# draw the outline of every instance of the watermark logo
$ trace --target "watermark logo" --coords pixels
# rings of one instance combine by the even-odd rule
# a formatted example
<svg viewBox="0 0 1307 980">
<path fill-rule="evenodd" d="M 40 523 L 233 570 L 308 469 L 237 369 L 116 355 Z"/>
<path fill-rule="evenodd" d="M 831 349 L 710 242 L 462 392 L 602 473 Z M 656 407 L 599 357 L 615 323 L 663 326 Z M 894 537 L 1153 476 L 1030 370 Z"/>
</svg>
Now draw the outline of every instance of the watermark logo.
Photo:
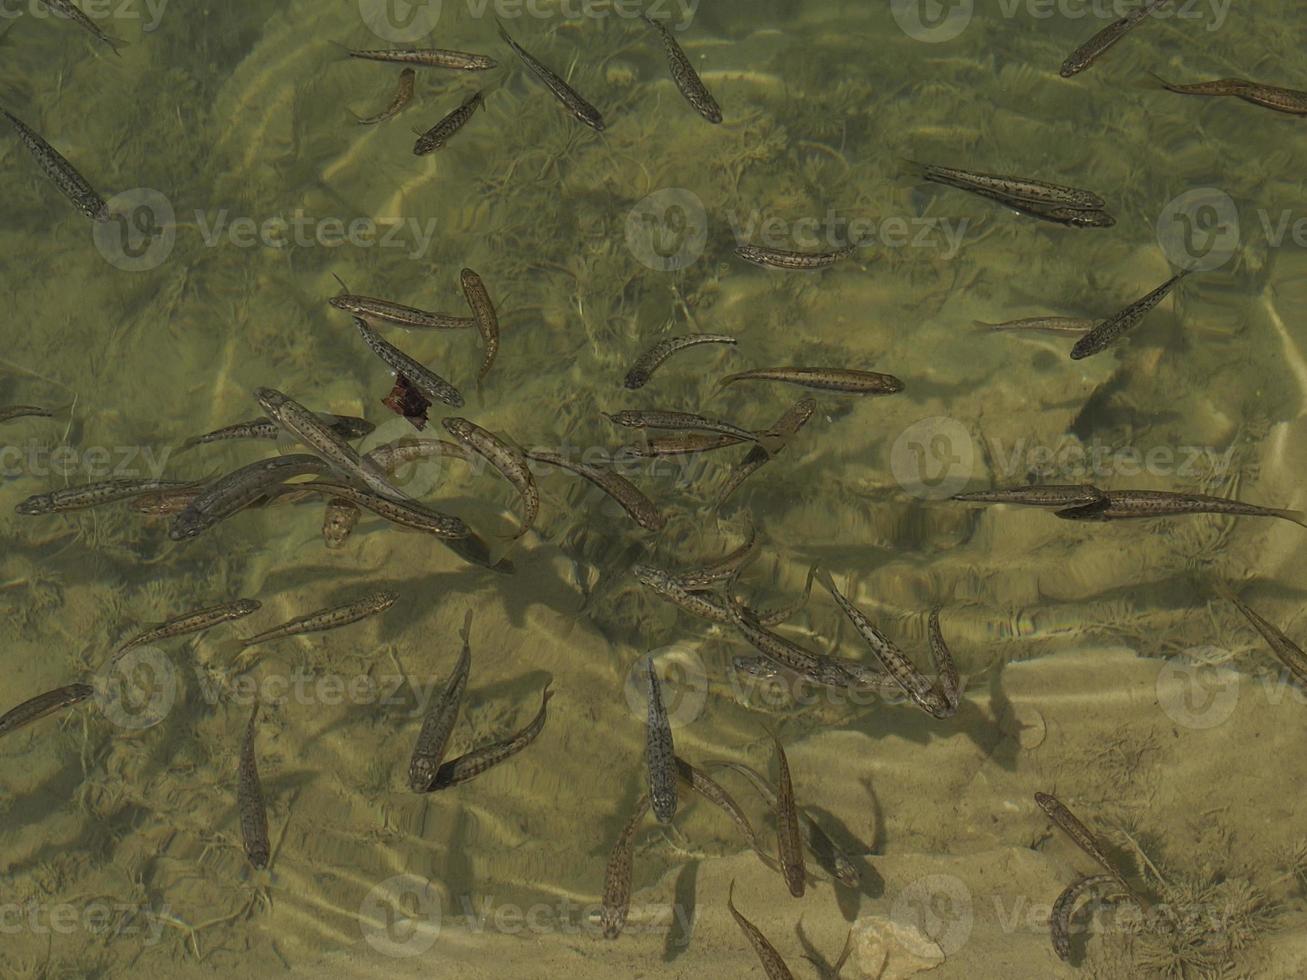
<svg viewBox="0 0 1307 980">
<path fill-rule="evenodd" d="M 154 188 L 139 187 L 116 194 L 106 204 L 106 211 L 110 216 L 108 220 L 94 224 L 93 238 L 98 251 L 113 267 L 130 272 L 141 272 L 158 268 L 171 254 L 176 242 L 176 216 L 170 200 Z"/>
<path fill-rule="evenodd" d="M 707 241 L 707 214 L 702 202 L 694 193 L 683 188 L 665 188 L 647 196 L 635 205 L 627 215 L 626 228 L 626 241 L 628 248 L 638 261 L 654 271 L 665 272 L 678 271 L 691 265 L 703 254 Z"/>
<path fill-rule="evenodd" d="M 96 702 L 102 714 L 113 724 L 127 730 L 143 730 L 154 726 L 165 718 L 176 702 L 179 690 L 177 673 L 166 653 L 155 646 L 140 646 L 115 657 L 92 678 Z"/>
<path fill-rule="evenodd" d="M 1158 702 L 1166 714 L 1177 724 L 1189 729 L 1202 730 L 1212 729 L 1226 722 L 1234 712 L 1239 699 L 1239 673 L 1220 664 L 1229 659 L 1229 652 L 1216 647 L 1204 646 L 1189 649 L 1167 660 L 1158 673 L 1155 689 Z"/>
<path fill-rule="evenodd" d="M 975 453 L 970 433 L 962 423 L 950 417 L 937 416 L 917 421 L 902 431 L 893 444 L 890 456 L 891 471 L 899 484 L 908 494 L 921 499 L 946 499 L 961 491 L 973 475 Z"/>
<path fill-rule="evenodd" d="M 439 454 L 428 454 L 423 450 L 420 456 L 396 463 L 393 467 L 385 467 L 390 483 L 415 499 L 422 498 L 437 489 L 447 476 L 447 459 Z M 380 424 L 359 443 L 360 453 L 366 454 L 385 447 L 384 452 L 401 459 L 408 455 L 417 455 L 416 446 L 438 440 L 435 434 L 422 434 L 407 420 L 397 417 Z"/>
<path fill-rule="evenodd" d="M 890 914 L 891 920 L 900 924 L 914 927 L 935 941 L 946 956 L 951 957 L 962 949 L 968 940 L 974 927 L 974 910 L 972 894 L 965 882 L 953 875 L 937 874 L 917 879 L 902 890 L 895 899 Z"/>
<path fill-rule="evenodd" d="M 440 895 L 432 882 L 417 875 L 402 874 L 388 878 L 372 888 L 360 904 L 358 915 L 363 937 L 372 948 L 383 955 L 399 958 L 408 958 L 421 955 L 431 949 L 439 936 L 442 918 L 442 905 Z"/>
<path fill-rule="evenodd" d="M 624 692 L 631 714 L 642 722 L 647 721 L 649 692 L 648 667 L 651 662 L 659 680 L 661 698 L 672 728 L 680 728 L 693 722 L 702 714 L 707 698 L 707 675 L 701 658 L 696 651 L 684 645 L 670 645 L 647 653 L 632 664 L 624 685 Z"/>
<path fill-rule="evenodd" d="M 890 6 L 892 15 L 905 34 L 912 39 L 929 43 L 941 43 L 953 40 L 960 36 L 970 24 L 974 13 L 974 0 L 891 0 Z"/>
<path fill-rule="evenodd" d="M 1217 188 L 1203 187 L 1190 190 L 1168 202 L 1159 216 L 1156 229 L 1159 243 L 1169 261 L 1175 266 L 1199 272 L 1215 270 L 1228 262 L 1240 245 L 1240 224 L 1238 211 L 1232 197 Z"/>
<path fill-rule="evenodd" d="M 360 16 L 367 27 L 379 38 L 385 41 L 400 44 L 409 44 L 428 36 L 435 30 L 441 14 L 442 0 L 358 0 Z"/>
</svg>

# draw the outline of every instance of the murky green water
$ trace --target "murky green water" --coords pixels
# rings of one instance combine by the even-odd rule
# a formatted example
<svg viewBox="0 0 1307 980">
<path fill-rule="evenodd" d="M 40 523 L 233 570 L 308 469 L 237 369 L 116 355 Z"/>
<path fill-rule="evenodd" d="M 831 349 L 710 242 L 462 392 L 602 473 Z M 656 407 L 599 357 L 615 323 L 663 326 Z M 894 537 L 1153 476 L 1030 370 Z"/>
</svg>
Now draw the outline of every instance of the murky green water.
<svg viewBox="0 0 1307 980">
<path fill-rule="evenodd" d="M 1147 73 L 1182 83 L 1234 76 L 1307 89 L 1298 47 L 1307 17 L 1286 3 L 1237 10 L 1187 3 L 1159 12 L 1082 76 L 1058 78 L 1061 60 L 1111 18 L 1085 5 L 760 2 L 661 8 L 726 115 L 711 127 L 675 91 L 656 35 L 612 6 L 339 3 L 103 4 L 85 9 L 124 45 L 120 57 L 33 1 L 4 10 L 0 102 L 61 151 L 124 217 L 92 229 L 9 134 L 0 142 L 7 321 L 0 403 L 52 407 L 56 416 L 0 423 L 7 505 L 0 509 L 3 709 L 73 681 L 123 684 L 106 666 L 117 643 L 174 614 L 246 595 L 264 604 L 249 620 L 143 649 L 124 704 L 98 697 L 0 741 L 0 963 L 6 976 L 763 976 L 726 905 L 728 891 L 800 977 L 833 963 L 853 924 L 858 941 L 842 976 L 884 976 L 867 935 L 883 919 L 920 931 L 931 977 L 1300 977 L 1307 968 L 1304 835 L 1297 818 L 1306 698 L 1217 585 L 1227 581 L 1268 621 L 1301 640 L 1302 529 L 1284 520 L 1206 516 L 1123 523 L 1067 522 L 1034 510 L 947 501 L 958 490 L 1035 482 L 1210 493 L 1279 508 L 1307 507 L 1300 306 L 1307 297 L 1301 120 L 1239 101 L 1167 93 Z M 487 466 L 421 464 L 399 474 L 405 490 L 470 522 L 517 566 L 511 577 L 466 564 L 431 538 L 366 515 L 343 548 L 326 548 L 318 499 L 250 509 L 188 543 L 125 504 L 38 518 L 12 512 L 27 495 L 107 478 L 207 479 L 294 445 L 237 441 L 175 452 L 187 437 L 261 414 L 252 390 L 271 385 L 316 410 L 369 418 L 366 450 L 414 431 L 380 404 L 393 382 L 330 298 L 339 288 L 462 315 L 459 269 L 477 269 L 498 305 L 503 348 L 480 389 L 477 331 L 384 331 L 389 339 L 460 386 L 468 405 L 430 415 L 461 414 L 525 447 L 555 447 L 591 461 L 631 440 L 601 413 L 663 407 L 765 429 L 804 392 L 770 383 L 716 384 L 725 373 L 788 364 L 850 367 L 896 374 L 906 391 L 883 399 L 814 392 L 818 411 L 782 453 L 716 508 L 742 447 L 623 468 L 668 517 L 664 531 L 645 533 L 592 485 L 542 465 L 536 527 L 509 546 L 522 510 L 510 486 Z M 753 525 L 762 545 L 737 588 L 768 609 L 797 600 L 814 563 L 924 669 L 927 613 L 935 606 L 967 687 L 957 715 L 936 721 L 912 706 L 756 681 L 730 669 L 750 649 L 731 628 L 694 619 L 637 585 L 633 562 L 689 567 L 734 550 Z M 649 654 L 661 670 L 679 754 L 698 765 L 726 757 L 776 772 L 768 729 L 784 742 L 798 800 L 855 859 L 861 887 L 836 886 L 819 868 L 800 901 L 755 857 L 725 815 L 685 789 L 674 825 L 636 831 L 631 920 L 615 942 L 593 926 L 610 851 L 643 787 L 644 701 L 635 679 Z M 539 741 L 474 781 L 428 796 L 407 790 L 407 765 L 425 705 L 453 666 L 469 608 L 474 666 L 451 755 L 517 731 L 554 691 Z M 1052 952 L 1047 911 L 1067 884 L 1098 869 L 1034 805 L 1035 792 L 1053 792 L 1091 827 L 1153 911 L 1141 922 L 1114 906 L 1078 920 L 1070 965 Z M 1064 228 L 913 177 L 908 159 L 1039 178 L 1096 190 L 1118 221 L 1112 229 Z M 988 332 L 974 325 L 1043 314 L 1106 318 L 1184 267 L 1197 271 L 1108 353 L 1071 362 L 1068 337 Z M 492 54 L 502 67 L 482 74 L 419 70 L 415 102 L 393 121 L 358 126 L 393 98 L 399 67 L 348 59 L 341 50 L 412 43 Z M 270 871 L 252 871 L 242 848 L 235 782 L 242 739 L 257 697 L 256 746 L 274 851 Z M 402 596 L 383 617 L 238 653 L 241 637 L 382 587 Z M 871 662 L 870 652 L 821 587 L 781 631 L 798 643 Z M 495 36 L 495 12 L 518 41 L 569 79 L 607 119 L 601 135 L 570 118 Z M 731 254 L 742 242 L 811 250 L 866 246 L 821 273 L 765 271 Z M 638 392 L 621 387 L 633 359 L 663 337 L 699 331 L 739 338 L 675 356 Z M 480 87 L 487 106 L 438 154 L 414 157 L 412 140 Z M 718 774 L 773 848 L 775 821 L 745 782 Z"/>
</svg>

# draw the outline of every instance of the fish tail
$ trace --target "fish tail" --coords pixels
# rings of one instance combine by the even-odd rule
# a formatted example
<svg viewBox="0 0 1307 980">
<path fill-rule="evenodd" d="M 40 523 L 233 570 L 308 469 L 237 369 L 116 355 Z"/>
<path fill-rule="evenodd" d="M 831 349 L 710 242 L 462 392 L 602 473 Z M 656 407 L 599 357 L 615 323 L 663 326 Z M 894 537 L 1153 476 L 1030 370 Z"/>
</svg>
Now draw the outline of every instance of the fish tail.
<svg viewBox="0 0 1307 980">
<path fill-rule="evenodd" d="M 110 48 L 112 52 L 115 56 L 121 57 L 120 48 L 127 46 L 131 43 L 124 39 L 109 35 L 103 34 L 101 38 Z"/>
<path fill-rule="evenodd" d="M 929 170 L 929 165 L 920 162 L 906 157 L 899 157 L 898 159 L 901 166 L 907 175 L 921 179 L 926 178 Z"/>
<path fill-rule="evenodd" d="M 494 18 L 498 34 L 502 40 L 511 45 L 515 43 L 507 31 L 499 17 L 495 16 Z"/>
<path fill-rule="evenodd" d="M 353 57 L 353 50 L 347 45 L 331 38 L 330 43 L 341 49 L 341 50 L 346 58 Z"/>
<path fill-rule="evenodd" d="M 833 593 L 837 591 L 834 581 L 828 570 L 814 565 L 812 570 L 812 574 L 821 585 Z"/>
<path fill-rule="evenodd" d="M 1277 516 L 1285 519 L 1304 527 L 1307 527 L 1307 515 L 1303 511 L 1291 509 L 1273 509 L 1273 513 Z"/>
<path fill-rule="evenodd" d="M 1235 593 L 1233 588 L 1229 583 L 1222 579 L 1216 579 L 1211 584 L 1212 591 L 1219 597 L 1231 602 L 1238 603 L 1239 599 Z"/>
<path fill-rule="evenodd" d="M 1172 83 L 1169 82 L 1156 73 L 1150 70 L 1146 70 L 1146 74 L 1150 76 L 1161 88 L 1172 91 L 1176 91 L 1176 86 Z"/>
</svg>

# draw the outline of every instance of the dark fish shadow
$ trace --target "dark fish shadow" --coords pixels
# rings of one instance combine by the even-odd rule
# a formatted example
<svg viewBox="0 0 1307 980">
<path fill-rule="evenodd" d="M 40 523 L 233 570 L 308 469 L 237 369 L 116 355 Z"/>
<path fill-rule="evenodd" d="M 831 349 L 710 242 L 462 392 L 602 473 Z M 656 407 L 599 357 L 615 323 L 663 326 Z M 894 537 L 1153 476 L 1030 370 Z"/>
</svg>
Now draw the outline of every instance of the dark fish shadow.
<svg viewBox="0 0 1307 980">
<path fill-rule="evenodd" d="M 819 865 L 830 873 L 835 864 L 833 852 L 828 849 L 832 842 L 839 847 L 858 872 L 861 884 L 855 889 L 851 889 L 836 879 L 834 885 L 837 902 L 846 921 L 853 921 L 857 914 L 860 903 L 859 898 L 864 895 L 871 898 L 878 898 L 884 894 L 884 880 L 864 857 L 871 850 L 863 845 L 845 823 L 823 808 L 805 805 L 805 809 L 830 837 L 830 841 L 817 841 L 822 845 L 820 849 L 814 847 L 813 852 Z"/>
<path fill-rule="evenodd" d="M 694 920 L 696 909 L 696 887 L 699 875 L 699 861 L 693 861 L 683 866 L 676 879 L 673 896 L 672 918 L 664 940 L 663 962 L 672 962 L 688 950 L 692 937 Z"/>
</svg>

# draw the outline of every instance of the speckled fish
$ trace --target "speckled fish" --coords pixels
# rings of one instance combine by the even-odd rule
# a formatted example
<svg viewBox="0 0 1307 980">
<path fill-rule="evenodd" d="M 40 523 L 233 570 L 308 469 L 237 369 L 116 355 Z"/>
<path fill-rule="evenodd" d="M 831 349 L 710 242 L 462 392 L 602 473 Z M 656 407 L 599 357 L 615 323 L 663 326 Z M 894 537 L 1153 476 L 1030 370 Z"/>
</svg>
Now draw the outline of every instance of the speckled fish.
<svg viewBox="0 0 1307 980">
<path fill-rule="evenodd" d="M 731 470 L 718 496 L 717 507 L 721 507 L 726 501 L 748 478 L 777 454 L 810 419 L 816 410 L 816 402 L 810 398 L 804 398 L 793 404 L 773 425 L 767 432 L 780 440 L 780 445 L 770 452 L 757 445 Z"/>
<path fill-rule="evenodd" d="M 418 309 L 382 299 L 354 294 L 345 291 L 329 299 L 329 305 L 367 321 L 392 324 L 412 329 L 471 329 L 477 326 L 474 318 L 437 313 Z"/>
<path fill-rule="evenodd" d="M 203 491 L 198 485 L 179 489 L 151 492 L 134 498 L 129 507 L 135 512 L 153 516 L 174 515 L 186 509 Z"/>
<path fill-rule="evenodd" d="M 0 717 L 0 736 L 10 733 L 54 712 L 76 704 L 92 696 L 96 692 L 91 685 L 75 683 L 36 696 L 11 709 Z"/>
<path fill-rule="evenodd" d="M 1046 814 L 1086 854 L 1097 862 L 1127 894 L 1134 895 L 1134 891 L 1107 857 L 1096 838 L 1082 822 L 1062 803 L 1053 795 L 1040 792 L 1035 792 L 1034 797 L 1035 801 Z"/>
<path fill-rule="evenodd" d="M 647 663 L 648 701 L 645 758 L 652 809 L 657 820 L 662 823 L 670 823 L 676 812 L 678 800 L 674 747 L 670 724 L 662 699 L 660 686 L 651 658 Z"/>
<path fill-rule="evenodd" d="M 308 454 L 290 454 L 253 462 L 226 475 L 206 486 L 170 523 L 169 536 L 173 541 L 192 538 L 259 500 L 275 495 L 285 481 L 294 477 L 309 474 L 320 475 L 328 470 L 328 464 L 319 457 Z"/>
<path fill-rule="evenodd" d="M 290 636 L 335 629 L 381 613 L 390 608 L 400 597 L 393 591 L 380 590 L 343 604 L 321 610 L 295 618 L 246 640 L 241 645 L 242 650 L 261 643 Z"/>
<path fill-rule="evenodd" d="M 476 110 L 484 105 L 484 96 L 480 90 L 468 96 L 460 105 L 451 111 L 433 126 L 419 136 L 414 145 L 413 154 L 419 156 L 426 155 L 444 147 L 447 143 L 473 116 Z"/>
<path fill-rule="evenodd" d="M 115 479 L 84 485 L 69 487 L 47 493 L 32 495 L 15 505 L 15 512 L 24 515 L 41 515 L 87 508 L 129 499 L 148 493 L 196 487 L 196 481 L 178 481 L 135 479 Z"/>
<path fill-rule="evenodd" d="M 810 651 L 785 637 L 770 630 L 752 612 L 737 602 L 727 599 L 722 604 L 740 635 L 762 654 L 785 669 L 800 675 L 817 684 L 834 689 L 846 689 L 878 682 L 879 674 L 856 661 Z"/>
<path fill-rule="evenodd" d="M 734 254 L 738 257 L 760 267 L 795 271 L 807 271 L 824 269 L 853 254 L 857 251 L 858 246 L 852 245 L 833 250 L 821 252 L 805 252 L 772 248 L 746 244 L 735 247 Z"/>
<path fill-rule="evenodd" d="M 0 423 L 6 422 L 25 417 L 39 417 L 48 418 L 53 417 L 53 411 L 37 406 L 19 405 L 0 407 Z"/>
<path fill-rule="evenodd" d="M 186 440 L 178 450 L 187 449 L 197 445 L 240 439 L 265 440 L 276 440 L 283 431 L 276 423 L 265 417 L 223 427 Z M 375 429 L 374 425 L 366 420 L 357 417 L 328 415 L 324 414 L 319 416 L 325 424 L 344 439 L 356 439 L 365 437 Z"/>
<path fill-rule="evenodd" d="M 783 874 L 792 897 L 803 897 L 806 885 L 806 873 L 798 817 L 788 763 L 782 745 L 773 733 L 770 733 L 778 755 L 778 771 L 776 805 L 779 858 Z"/>
<path fill-rule="evenodd" d="M 464 267 L 460 274 L 460 283 L 467 302 L 474 315 L 484 346 L 483 360 L 477 378 L 479 384 L 488 372 L 493 364 L 500 346 L 499 325 L 497 315 L 491 298 L 480 276 L 473 270 Z"/>
<path fill-rule="evenodd" d="M 647 428 L 656 429 L 702 431 L 728 435 L 740 440 L 756 443 L 770 453 L 783 446 L 783 440 L 771 432 L 753 432 L 728 423 L 685 412 L 653 410 L 624 410 L 614 413 L 603 413 L 611 422 L 628 428 L 639 429 Z"/>
<path fill-rule="evenodd" d="M 781 382 L 819 390 L 864 394 L 890 394 L 902 391 L 905 386 L 901 380 L 891 375 L 860 370 L 817 367 L 779 367 L 775 368 L 750 370 L 729 375 L 718 382 L 723 386 L 744 380 L 761 380 Z"/>
<path fill-rule="evenodd" d="M 605 881 L 600 920 L 605 939 L 616 939 L 624 927 L 629 911 L 632 877 L 634 836 L 650 807 L 649 794 L 643 794 L 636 802 L 634 809 L 613 847 L 605 872 Z"/>
<path fill-rule="evenodd" d="M 13 124 L 20 138 L 42 169 L 64 195 L 85 215 L 95 221 L 102 223 L 114 217 L 108 210 L 106 203 L 79 172 L 59 153 L 39 135 L 6 110 L 0 109 L 1 113 Z"/>
<path fill-rule="evenodd" d="M 333 497 L 327 500 L 324 510 L 322 532 L 325 546 L 332 550 L 341 548 L 352 533 L 361 515 L 361 511 L 358 505 L 342 497 Z"/>
<path fill-rule="evenodd" d="M 1043 205 L 1004 198 L 998 195 L 985 194 L 977 192 L 998 202 L 1021 214 L 1072 227 L 1089 228 L 1109 228 L 1115 226 L 1117 220 L 1105 211 L 1088 209 L 1081 209 L 1063 205 Z"/>
<path fill-rule="evenodd" d="M 259 706 L 256 701 L 248 723 L 241 751 L 238 779 L 238 807 L 244 848 L 251 865 L 258 869 L 267 868 L 271 852 L 268 831 L 267 814 L 258 772 L 255 745 L 255 729 Z"/>
<path fill-rule="evenodd" d="M 910 165 L 918 170 L 920 176 L 926 180 L 1003 200 L 1025 202 L 1053 207 L 1066 206 L 1082 210 L 1099 210 L 1105 207 L 1105 202 L 1099 195 L 1086 190 L 1037 180 L 917 163 L 909 161 Z"/>
<path fill-rule="evenodd" d="M 402 49 L 356 50 L 347 48 L 348 54 L 357 59 L 448 69 L 472 71 L 490 70 L 498 66 L 497 60 L 485 55 L 440 49 Z"/>
<path fill-rule="evenodd" d="M 1096 503 L 1104 499 L 1104 492 L 1091 485 L 1080 484 L 1076 485 L 1035 485 L 966 492 L 954 495 L 951 499 L 957 501 L 983 503 L 1022 505 L 1044 507 L 1074 507 Z"/>
<path fill-rule="evenodd" d="M 571 113 L 576 119 L 597 131 L 604 131 L 605 125 L 601 113 L 582 97 L 558 75 L 524 49 L 510 37 L 502 23 L 496 20 L 500 37 L 510 46 L 528 68 L 555 96 Z"/>
<path fill-rule="evenodd" d="M 746 540 L 741 546 L 716 561 L 674 573 L 678 584 L 682 587 L 691 591 L 712 588 L 715 584 L 732 578 L 755 556 L 758 542 L 756 527 L 750 523 Z"/>
<path fill-rule="evenodd" d="M 261 608 L 261 602 L 251 598 L 242 598 L 189 612 L 169 620 L 132 638 L 117 648 L 116 657 L 133 648 L 148 643 L 154 643 L 177 636 L 203 631 L 220 624 L 248 616 Z"/>
<path fill-rule="evenodd" d="M 461 632 L 462 648 L 460 655 L 440 695 L 433 700 L 427 711 L 410 760 L 408 777 L 411 791 L 420 793 L 427 792 L 433 787 L 459 713 L 470 673 L 471 652 L 470 645 L 470 629 L 473 612 L 468 609 Z"/>
<path fill-rule="evenodd" d="M 380 112 L 368 117 L 362 117 L 354 116 L 358 124 L 369 125 L 381 123 L 395 117 L 409 105 L 413 97 L 416 73 L 411 67 L 405 67 L 400 74 L 398 87 L 395 95 L 390 104 Z"/>
<path fill-rule="evenodd" d="M 630 482 L 614 471 L 572 460 L 560 454 L 540 449 L 534 449 L 524 454 L 530 459 L 563 468 L 585 479 L 602 490 L 620 505 L 636 523 L 647 530 L 660 530 L 666 525 L 666 518 L 646 495 Z"/>
<path fill-rule="evenodd" d="M 1070 353 L 1071 359 L 1076 360 L 1085 358 L 1103 351 L 1128 330 L 1133 327 L 1158 305 L 1191 270 L 1185 269 L 1143 297 L 1135 301 L 1112 317 L 1098 324 L 1076 342 Z"/>
<path fill-rule="evenodd" d="M 961 688 L 958 673 L 950 651 L 944 640 L 940 623 L 940 609 L 931 609 L 928 618 L 928 641 L 937 677 L 933 690 L 943 700 L 944 708 L 934 716 L 938 718 L 949 717 L 955 714 L 960 704 Z"/>
<path fill-rule="evenodd" d="M 88 32 L 98 40 L 109 46 L 115 55 L 119 54 L 119 48 L 126 45 L 126 41 L 109 35 L 84 12 L 70 0 L 39 0 L 42 4 L 58 16 L 66 18 Z"/>
<path fill-rule="evenodd" d="M 1205 96 L 1233 96 L 1253 104 L 1294 115 L 1307 115 L 1307 92 L 1271 86 L 1240 79 L 1223 79 L 1191 84 L 1174 84 L 1154 75 L 1160 84 L 1168 90 L 1176 93 Z"/>
<path fill-rule="evenodd" d="M 741 444 L 746 441 L 727 434 L 690 432 L 667 436 L 647 436 L 643 445 L 628 445 L 621 450 L 628 454 L 644 458 L 692 454 L 717 450 Z"/>
<path fill-rule="evenodd" d="M 775 948 L 757 928 L 734 907 L 733 900 L 734 879 L 732 880 L 728 893 L 728 908 L 739 927 L 754 949 L 769 980 L 793 980 L 793 975 Z"/>
<path fill-rule="evenodd" d="M 467 461 L 472 458 L 471 450 L 462 445 L 442 440 L 422 439 L 410 437 L 403 437 L 395 441 L 375 448 L 364 455 L 385 471 L 392 474 L 398 467 L 407 463 L 434 458 L 454 458 Z"/>
<path fill-rule="evenodd" d="M 1307 655 L 1285 633 L 1261 616 L 1245 603 L 1225 583 L 1218 583 L 1217 589 L 1222 596 L 1236 606 L 1272 649 L 1273 653 L 1300 682 L 1307 684 Z"/>
<path fill-rule="evenodd" d="M 654 371 L 672 355 L 680 351 L 703 344 L 721 344 L 736 345 L 738 340 L 728 335 L 698 334 L 668 338 L 655 345 L 640 356 L 628 372 L 624 380 L 624 387 L 633 390 L 643 387 L 648 381 Z"/>
<path fill-rule="evenodd" d="M 710 123 L 719 124 L 722 120 L 722 114 L 718 104 L 706 87 L 687 56 L 670 31 L 661 23 L 641 12 L 640 17 L 659 34 L 663 43 L 671 75 L 678 89 L 693 108 Z"/>
<path fill-rule="evenodd" d="M 779 864 L 764 849 L 758 836 L 747 816 L 727 791 L 708 775 L 679 756 L 674 759 L 679 777 L 697 793 L 726 813 L 742 834 L 749 845 L 768 867 L 775 871 L 780 872 Z"/>
<path fill-rule="evenodd" d="M 1108 896 L 1127 897 L 1129 893 L 1123 893 L 1115 878 L 1105 874 L 1083 877 L 1074 882 L 1061 893 L 1055 902 L 1050 913 L 1049 922 L 1052 945 L 1057 955 L 1064 961 L 1069 961 L 1071 952 L 1070 923 L 1080 901 L 1089 892 L 1102 889 L 1112 894 Z"/>
<path fill-rule="evenodd" d="M 441 423 L 449 433 L 483 457 L 511 483 L 521 496 L 524 510 L 522 526 L 517 533 L 519 537 L 530 529 L 538 515 L 539 505 L 539 494 L 525 454 L 522 450 L 496 435 L 464 418 L 446 417 Z"/>
<path fill-rule="evenodd" d="M 834 658 L 835 666 L 846 665 L 843 669 L 853 672 L 855 680 L 851 683 L 832 675 L 831 665 L 819 662 L 817 667 L 810 669 L 800 664 L 783 666 L 774 659 L 764 656 L 733 656 L 730 663 L 732 670 L 760 680 L 771 680 L 779 678 L 783 671 L 794 675 L 815 685 L 854 691 L 860 694 L 870 694 L 887 699 L 901 695 L 901 688 L 889 675 L 860 663 L 842 658 Z"/>
<path fill-rule="evenodd" d="M 1041 316 L 1020 319 L 998 323 L 992 323 L 981 321 L 973 321 L 975 326 L 997 332 L 1002 331 L 1019 331 L 1026 330 L 1058 335 L 1072 335 L 1079 336 L 1089 331 L 1099 321 L 1086 318 L 1058 316 Z"/>
<path fill-rule="evenodd" d="M 464 404 L 462 394 L 450 383 L 387 341 L 371 328 L 363 318 L 355 317 L 355 325 L 368 347 L 396 374 L 402 374 L 412 386 L 433 402 L 438 401 L 456 409 Z"/>
<path fill-rule="evenodd" d="M 1102 55 L 1169 0 L 1148 0 L 1144 4 L 1113 22 L 1095 34 L 1068 57 L 1060 68 L 1060 75 L 1064 78 L 1069 78 L 1087 69 Z"/>
<path fill-rule="evenodd" d="M 1055 511 L 1055 516 L 1065 519 L 1100 521 L 1171 516 L 1191 514 L 1215 514 L 1235 516 L 1258 516 L 1279 518 L 1307 527 L 1307 516 L 1298 510 L 1267 508 L 1221 497 L 1207 495 L 1144 490 L 1125 490 L 1121 491 L 1103 491 L 1104 499 L 1085 506 Z"/>
<path fill-rule="evenodd" d="M 729 602 L 714 594 L 683 586 L 676 573 L 644 563 L 635 563 L 630 571 L 643 584 L 660 596 L 695 616 L 724 625 L 735 625 L 736 613 Z M 751 611 L 747 613 L 751 620 L 761 626 L 775 625 L 792 617 L 806 602 L 806 594 L 804 600 L 794 604 L 766 614 Z"/>
<path fill-rule="evenodd" d="M 357 450 L 300 403 L 276 389 L 261 387 L 254 392 L 256 398 L 272 420 L 343 474 L 360 480 L 375 492 L 395 500 L 407 500 L 406 495 L 390 483 L 385 473 L 373 464 L 363 460 Z"/>
<path fill-rule="evenodd" d="M 539 710 L 531 722 L 521 730 L 506 738 L 474 750 L 453 760 L 441 764 L 427 791 L 437 791 L 471 779 L 521 751 L 531 744 L 542 731 L 547 719 L 547 705 L 553 693 L 546 684 Z"/>
</svg>

